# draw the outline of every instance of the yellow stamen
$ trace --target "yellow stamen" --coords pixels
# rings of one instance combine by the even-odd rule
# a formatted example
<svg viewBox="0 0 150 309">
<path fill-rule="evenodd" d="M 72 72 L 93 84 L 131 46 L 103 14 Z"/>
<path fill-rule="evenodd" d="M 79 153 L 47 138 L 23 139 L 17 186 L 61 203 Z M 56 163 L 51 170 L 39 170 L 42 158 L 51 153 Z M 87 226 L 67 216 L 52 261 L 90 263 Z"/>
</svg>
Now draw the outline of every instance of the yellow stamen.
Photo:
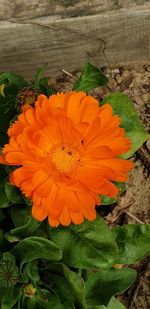
<svg viewBox="0 0 150 309">
<path fill-rule="evenodd" d="M 70 147 L 66 146 L 58 146 L 53 149 L 51 157 L 52 162 L 58 170 L 62 173 L 67 174 L 71 172 L 77 166 L 80 159 L 80 156 L 78 152 L 74 149 Z"/>
</svg>

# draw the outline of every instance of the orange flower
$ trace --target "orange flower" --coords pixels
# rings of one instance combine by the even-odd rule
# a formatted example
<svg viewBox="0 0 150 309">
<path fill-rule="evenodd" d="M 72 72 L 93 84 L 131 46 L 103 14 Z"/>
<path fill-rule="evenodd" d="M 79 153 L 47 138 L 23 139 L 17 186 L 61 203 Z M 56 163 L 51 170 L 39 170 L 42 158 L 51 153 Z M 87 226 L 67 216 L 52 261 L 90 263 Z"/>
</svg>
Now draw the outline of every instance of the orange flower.
<svg viewBox="0 0 150 309">
<path fill-rule="evenodd" d="M 97 100 L 83 92 L 71 92 L 53 95 L 49 98 L 43 95 L 39 96 L 35 105 L 35 109 L 31 106 L 25 106 L 17 121 L 9 128 L 8 133 L 10 138 L 9 143 L 4 146 L 0 159 L 0 163 L 19 166 L 10 176 L 10 181 L 22 191 L 27 198 L 31 198 L 33 202 L 32 213 L 33 217 L 39 221 L 43 221 L 47 216 L 50 226 L 57 227 L 60 223 L 66 227 L 72 222 L 76 224 L 82 223 L 85 217 L 91 221 L 95 219 L 96 215 L 95 206 L 100 204 L 100 200 L 99 195 L 105 195 L 109 197 L 115 197 L 119 191 L 112 181 L 123 182 L 127 180 L 127 174 L 134 164 L 126 160 L 117 157 L 130 149 L 131 142 L 124 135 L 124 129 L 120 128 L 120 117 L 112 115 L 112 108 L 109 104 L 99 107 Z"/>
</svg>

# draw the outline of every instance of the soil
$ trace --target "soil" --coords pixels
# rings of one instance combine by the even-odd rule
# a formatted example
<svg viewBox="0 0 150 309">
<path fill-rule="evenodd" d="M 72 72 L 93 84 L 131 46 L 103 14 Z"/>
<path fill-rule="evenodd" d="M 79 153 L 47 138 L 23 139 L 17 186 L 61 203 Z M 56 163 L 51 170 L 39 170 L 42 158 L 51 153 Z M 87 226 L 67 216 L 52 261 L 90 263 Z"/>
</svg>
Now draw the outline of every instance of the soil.
<svg viewBox="0 0 150 309">
<path fill-rule="evenodd" d="M 134 170 L 130 173 L 126 192 L 120 198 L 117 204 L 101 208 L 101 213 L 110 225 L 111 226 L 115 226 L 134 223 L 150 223 L 150 164 L 150 138 L 141 148 L 132 159 L 134 162 L 135 166 Z M 111 93 L 116 92 L 122 92 L 130 97 L 133 101 L 139 117 L 148 133 L 150 133 L 150 65 L 138 65 L 130 67 L 108 67 L 102 68 L 103 72 L 109 79 L 108 85 L 95 90 L 91 93 L 100 100 L 106 97 Z M 138 274 L 136 282 L 123 295 L 119 296 L 120 300 L 124 303 L 127 309 L 150 309 L 150 257 L 148 257 L 142 261 L 131 266 L 136 269 Z M 55 87 L 60 91 L 66 91 L 71 90 L 75 79 L 79 76 L 79 72 L 72 72 L 72 74 L 65 72 L 59 76 L 56 80 L 50 80 L 50 84 Z"/>
</svg>

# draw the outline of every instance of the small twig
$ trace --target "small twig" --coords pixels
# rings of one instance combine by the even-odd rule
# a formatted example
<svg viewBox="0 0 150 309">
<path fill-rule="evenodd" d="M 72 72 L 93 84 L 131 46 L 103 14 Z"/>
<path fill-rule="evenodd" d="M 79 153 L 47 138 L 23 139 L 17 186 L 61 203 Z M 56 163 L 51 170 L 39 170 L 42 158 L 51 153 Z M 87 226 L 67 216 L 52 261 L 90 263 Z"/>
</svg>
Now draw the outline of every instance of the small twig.
<svg viewBox="0 0 150 309">
<path fill-rule="evenodd" d="M 127 205 L 123 207 L 122 207 L 119 205 L 115 208 L 117 212 L 116 216 L 114 217 L 110 220 L 107 221 L 110 223 L 115 223 L 118 219 L 122 213 L 124 213 L 126 208 L 129 208 L 132 204 L 132 202 Z"/>
<path fill-rule="evenodd" d="M 129 216 L 139 223 L 142 224 L 143 224 L 145 223 L 136 217 L 136 216 L 129 212 L 125 210 L 124 212 Z"/>
<path fill-rule="evenodd" d="M 128 294 L 128 299 L 127 308 L 130 309 L 132 308 L 133 304 L 138 308 L 140 308 L 136 306 L 136 301 L 139 291 L 144 281 L 145 282 L 146 275 L 149 274 L 149 264 L 150 266 L 149 258 L 146 258 L 140 267 L 142 267 L 141 271 L 139 272 L 138 277 L 136 281 L 133 285 L 131 289 L 131 292 L 129 296 Z M 139 297 L 138 302 L 138 306 L 140 301 L 141 308 L 145 308 L 141 302 Z"/>
<path fill-rule="evenodd" d="M 128 309 L 132 308 L 133 305 L 135 301 L 138 294 L 139 290 L 141 286 L 141 282 L 139 282 L 134 292 L 133 298 L 128 308 Z"/>
<path fill-rule="evenodd" d="M 76 79 L 76 77 L 67 71 L 63 69 L 60 69 L 60 71 L 66 75 L 67 75 L 72 78 L 75 79 Z"/>
</svg>

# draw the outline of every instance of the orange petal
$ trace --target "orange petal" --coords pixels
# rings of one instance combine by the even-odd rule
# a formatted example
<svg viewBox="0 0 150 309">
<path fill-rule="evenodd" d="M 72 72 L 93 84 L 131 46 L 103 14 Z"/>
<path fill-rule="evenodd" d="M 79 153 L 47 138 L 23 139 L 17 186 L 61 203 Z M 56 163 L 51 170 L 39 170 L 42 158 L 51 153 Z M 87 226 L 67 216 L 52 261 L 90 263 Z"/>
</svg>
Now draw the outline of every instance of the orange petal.
<svg viewBox="0 0 150 309">
<path fill-rule="evenodd" d="M 100 126 L 100 119 L 97 117 L 93 122 L 90 127 L 86 136 L 87 137 L 85 137 L 83 142 L 85 146 L 95 139 L 98 134 L 99 134 Z"/>
<path fill-rule="evenodd" d="M 112 115 L 112 108 L 110 104 L 106 104 L 101 107 L 100 108 L 99 116 L 100 118 L 101 128 L 101 132 L 105 127 L 109 126 L 113 116 Z"/>
<path fill-rule="evenodd" d="M 79 123 L 80 119 L 81 103 L 82 105 L 81 101 L 86 97 L 86 94 L 84 92 L 80 92 L 76 93 L 77 92 L 72 92 L 68 98 L 67 103 L 66 110 L 67 108 L 66 112 L 68 116 L 73 122 L 75 124 Z"/>
<path fill-rule="evenodd" d="M 118 192 L 118 188 L 111 182 L 105 179 L 103 179 L 103 183 L 99 188 L 99 194 L 107 196 L 112 198 L 117 196 Z"/>
<path fill-rule="evenodd" d="M 71 222 L 71 220 L 68 208 L 66 205 L 63 209 L 59 218 L 60 223 L 64 226 L 68 226 Z"/>
<path fill-rule="evenodd" d="M 101 145 L 102 146 L 94 147 L 85 152 L 85 156 L 90 157 L 92 157 L 92 159 L 104 159 L 111 158 L 115 157 L 115 155 L 109 146 Z"/>
<path fill-rule="evenodd" d="M 49 176 L 48 179 L 45 181 L 40 185 L 39 186 L 36 190 L 35 192 L 36 194 L 37 195 L 44 198 L 48 197 L 51 191 L 52 185 L 53 187 L 53 182 L 51 178 Z"/>
<path fill-rule="evenodd" d="M 50 216 L 52 215 L 49 215 L 48 218 L 49 225 L 52 227 L 58 227 L 60 223 L 58 219 L 54 219 Z"/>
<path fill-rule="evenodd" d="M 6 159 L 7 164 L 16 165 L 22 165 L 24 160 L 27 160 L 31 158 L 28 155 L 18 151 L 19 152 L 12 151 L 14 152 L 7 153 L 5 157 Z"/>
<path fill-rule="evenodd" d="M 84 217 L 89 220 L 92 221 L 96 218 L 95 203 L 95 201 L 91 195 L 85 191 L 81 191 L 77 193 L 78 198 L 80 206 L 81 205 L 82 205 Z"/>
<path fill-rule="evenodd" d="M 74 224 L 81 224 L 84 220 L 83 212 L 77 213 L 75 213 L 71 211 L 69 211 L 71 219 Z"/>
<path fill-rule="evenodd" d="M 127 181 L 128 177 L 127 178 L 127 173 L 132 169 L 134 164 L 131 161 L 122 159 L 109 159 L 107 160 L 102 160 L 102 164 L 105 166 L 109 167 L 113 170 L 114 170 L 116 174 L 116 179 L 114 180 L 119 181 Z"/>
<path fill-rule="evenodd" d="M 34 205 L 32 207 L 32 215 L 36 220 L 41 222 L 42 221 L 47 217 L 47 213 L 45 213 L 41 207 L 36 207 L 38 206 Z"/>
<path fill-rule="evenodd" d="M 95 118 L 97 118 L 99 111 L 99 105 L 97 100 L 93 97 L 88 95 L 89 96 L 85 96 L 85 97 L 82 101 L 80 113 L 81 117 L 80 121 L 85 122 L 89 122 L 87 123 L 91 124 Z"/>
</svg>

